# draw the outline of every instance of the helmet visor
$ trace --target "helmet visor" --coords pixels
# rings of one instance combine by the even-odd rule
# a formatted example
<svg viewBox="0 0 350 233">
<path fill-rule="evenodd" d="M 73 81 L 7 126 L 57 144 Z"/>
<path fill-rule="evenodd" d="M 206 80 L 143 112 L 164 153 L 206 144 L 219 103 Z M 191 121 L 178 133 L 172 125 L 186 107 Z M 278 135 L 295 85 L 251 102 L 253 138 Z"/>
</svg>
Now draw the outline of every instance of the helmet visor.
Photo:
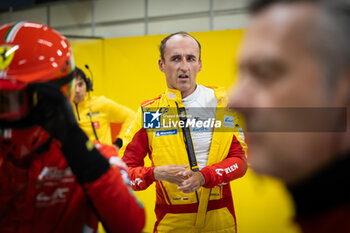
<svg viewBox="0 0 350 233">
<path fill-rule="evenodd" d="M 16 120 L 24 116 L 28 111 L 28 97 L 23 84 L 13 85 L 15 83 L 11 83 L 11 87 L 10 85 L 4 85 L 3 81 L 0 86 L 1 86 L 0 91 L 0 119 L 2 120 L 6 120 L 11 121 Z"/>
</svg>

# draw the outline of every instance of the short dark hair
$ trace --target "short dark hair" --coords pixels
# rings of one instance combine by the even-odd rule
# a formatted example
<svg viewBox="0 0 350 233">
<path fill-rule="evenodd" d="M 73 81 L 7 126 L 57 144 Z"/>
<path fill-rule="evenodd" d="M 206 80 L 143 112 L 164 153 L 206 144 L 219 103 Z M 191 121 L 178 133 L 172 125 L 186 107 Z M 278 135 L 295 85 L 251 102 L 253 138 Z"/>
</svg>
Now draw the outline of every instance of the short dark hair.
<svg viewBox="0 0 350 233">
<path fill-rule="evenodd" d="M 193 38 L 196 42 L 199 48 L 199 61 L 201 58 L 201 46 L 198 40 L 192 36 L 188 33 L 183 31 L 178 31 L 180 32 L 176 32 L 169 35 L 162 40 L 160 46 L 159 45 L 160 56 L 163 61 L 165 60 L 164 57 L 164 53 L 166 46 L 166 42 L 172 37 L 176 35 L 182 35 L 184 37 L 189 37 Z"/>
<path fill-rule="evenodd" d="M 320 62 L 324 74 L 326 78 L 326 85 L 332 90 L 335 86 L 341 73 L 348 70 L 350 66 L 350 47 L 348 44 L 348 40 L 350 37 L 350 2 L 347 0 L 253 0 L 250 4 L 249 9 L 251 14 L 256 14 L 273 5 L 280 4 L 294 4 L 305 3 L 312 4 L 319 9 L 319 13 L 315 18 L 313 25 L 308 35 L 308 45 L 315 56 Z"/>
<path fill-rule="evenodd" d="M 83 70 L 78 67 L 75 67 L 74 73 L 75 72 L 74 76 L 75 78 L 78 77 L 82 78 L 87 85 L 87 79 L 86 75 L 83 71 Z"/>
<path fill-rule="evenodd" d="M 254 14 L 261 11 L 266 8 L 272 5 L 280 3 L 288 3 L 305 2 L 315 2 L 318 0 L 251 0 L 249 6 L 248 5 L 249 12 Z"/>
</svg>

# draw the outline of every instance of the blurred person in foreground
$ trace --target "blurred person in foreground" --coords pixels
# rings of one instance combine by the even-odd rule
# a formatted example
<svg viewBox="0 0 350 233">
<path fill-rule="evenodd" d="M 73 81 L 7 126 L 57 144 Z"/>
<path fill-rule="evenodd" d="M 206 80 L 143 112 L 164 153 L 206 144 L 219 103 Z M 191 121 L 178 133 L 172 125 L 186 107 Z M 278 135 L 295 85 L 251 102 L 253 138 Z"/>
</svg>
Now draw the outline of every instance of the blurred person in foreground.
<svg viewBox="0 0 350 233">
<path fill-rule="evenodd" d="M 90 93 L 93 89 L 92 82 L 80 68 L 76 67 L 75 74 L 75 89 L 72 102 L 75 115 L 79 125 L 92 141 L 96 140 L 101 143 L 108 144 L 115 144 L 119 150 L 122 147 L 124 135 L 135 115 L 134 111 L 127 107 L 119 104 L 103 96 L 91 96 Z M 111 139 L 111 123 L 121 123 L 121 128 L 119 133 L 115 139 Z"/>
<path fill-rule="evenodd" d="M 251 167 L 258 173 L 266 174 L 280 178 L 285 182 L 294 199 L 296 211 L 296 220 L 300 225 L 303 232 L 350 232 L 350 141 L 349 124 L 350 82 L 350 5 L 349 1 L 334 0 L 330 1 L 308 1 L 258 0 L 251 3 L 251 17 L 243 42 L 238 63 L 240 80 L 229 100 L 229 107 L 241 110 L 249 130 L 247 134 L 250 146 L 250 157 Z M 322 125 L 334 126 L 335 131 L 330 130 L 321 132 L 298 132 L 292 131 L 259 133 L 254 131 L 257 124 L 268 125 L 272 122 L 282 122 L 286 127 L 294 121 L 307 127 L 303 122 L 306 118 L 293 119 L 288 115 L 271 116 L 268 120 L 255 112 L 264 113 L 262 108 L 300 108 L 312 110 L 322 109 L 330 113 L 336 108 L 342 108 L 344 114 L 335 114 Z M 323 115 L 315 115 L 309 123 L 317 122 Z"/>
<path fill-rule="evenodd" d="M 97 224 L 99 219 L 110 232 L 141 232 L 145 221 L 144 209 L 135 198 L 127 184 L 128 178 L 125 164 L 119 158 L 115 147 L 99 144 L 94 145 L 77 124 L 68 98 L 74 86 L 73 79 L 74 63 L 68 41 L 61 34 L 42 24 L 30 22 L 9 23 L 0 27 L 0 136 L 0 232 L 48 232 L 97 232 Z"/>
<path fill-rule="evenodd" d="M 166 37 L 161 41 L 160 50 L 159 68 L 165 75 L 167 86 L 166 91 L 155 99 L 145 101 L 139 109 L 129 131 L 125 137 L 126 144 L 121 150 L 123 160 L 127 163 L 132 186 L 135 190 L 143 190 L 149 187 L 152 183 L 156 181 L 156 200 L 155 211 L 157 219 L 153 232 L 177 232 L 181 233 L 208 232 L 227 233 L 236 231 L 236 221 L 230 185 L 230 181 L 240 178 L 245 174 L 247 167 L 245 154 L 246 148 L 243 135 L 234 130 L 233 118 L 229 113 L 219 114 L 225 108 L 227 103 L 226 92 L 221 88 L 211 88 L 196 84 L 196 77 L 202 67 L 200 43 L 186 32 L 177 32 Z M 223 122 L 226 116 L 229 132 L 220 132 L 221 127 L 199 126 L 209 115 L 211 119 Z M 144 159 L 148 155 L 153 164 L 149 167 L 144 167 Z M 161 119 L 177 124 L 166 127 Z M 191 126 L 185 126 L 188 121 L 197 122 Z M 186 123 L 181 126 L 181 122 Z"/>
</svg>

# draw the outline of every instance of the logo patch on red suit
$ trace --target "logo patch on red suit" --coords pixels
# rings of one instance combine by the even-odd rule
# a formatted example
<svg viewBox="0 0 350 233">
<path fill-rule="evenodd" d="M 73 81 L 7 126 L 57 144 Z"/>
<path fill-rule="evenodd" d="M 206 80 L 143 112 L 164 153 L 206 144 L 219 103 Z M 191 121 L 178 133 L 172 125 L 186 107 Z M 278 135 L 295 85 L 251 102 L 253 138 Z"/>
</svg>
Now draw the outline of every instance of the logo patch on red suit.
<svg viewBox="0 0 350 233">
<path fill-rule="evenodd" d="M 94 123 L 93 121 L 93 125 L 95 129 L 99 129 L 100 127 L 99 121 L 95 121 Z"/>
</svg>

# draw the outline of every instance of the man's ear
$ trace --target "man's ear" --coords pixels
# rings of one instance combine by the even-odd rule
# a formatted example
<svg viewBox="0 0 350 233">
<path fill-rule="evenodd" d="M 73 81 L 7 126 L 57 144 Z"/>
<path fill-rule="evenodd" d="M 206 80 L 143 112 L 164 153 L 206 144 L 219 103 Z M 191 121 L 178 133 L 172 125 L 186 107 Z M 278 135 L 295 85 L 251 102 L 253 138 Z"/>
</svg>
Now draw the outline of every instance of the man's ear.
<svg viewBox="0 0 350 233">
<path fill-rule="evenodd" d="M 200 72 L 202 68 L 202 62 L 200 58 L 199 63 L 200 63 L 199 70 Z"/>
<path fill-rule="evenodd" d="M 164 72 L 164 61 L 161 59 L 158 60 L 159 69 L 163 72 Z"/>
</svg>

